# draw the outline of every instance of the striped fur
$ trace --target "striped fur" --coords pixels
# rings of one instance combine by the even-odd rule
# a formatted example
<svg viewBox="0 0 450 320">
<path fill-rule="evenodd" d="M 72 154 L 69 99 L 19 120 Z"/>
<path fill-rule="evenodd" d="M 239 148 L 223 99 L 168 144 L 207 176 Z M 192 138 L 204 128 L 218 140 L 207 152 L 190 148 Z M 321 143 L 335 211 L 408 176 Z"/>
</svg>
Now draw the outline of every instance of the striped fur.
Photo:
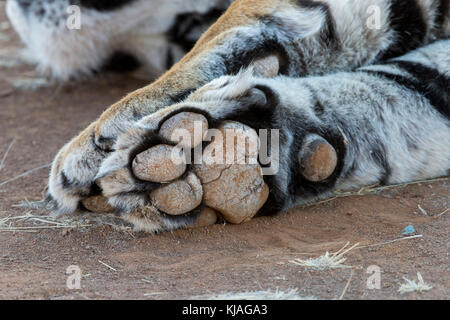
<svg viewBox="0 0 450 320">
<path fill-rule="evenodd" d="M 242 72 L 235 76 L 227 76 L 217 79 L 195 92 L 183 102 L 169 108 L 171 115 L 188 110 L 206 115 L 210 121 L 210 127 L 225 120 L 238 121 L 258 129 L 280 129 L 280 168 L 276 176 L 266 176 L 265 181 L 270 185 L 271 195 L 259 214 L 274 214 L 298 205 L 308 204 L 332 196 L 335 190 L 346 191 L 357 190 L 364 186 L 396 184 L 445 176 L 450 170 L 450 47 L 450 40 L 442 40 L 385 63 L 361 68 L 353 72 L 340 72 L 324 76 L 304 78 L 281 76 L 271 79 L 255 77 L 249 72 Z M 136 181 L 131 172 L 126 179 L 122 171 L 128 169 L 130 156 L 135 148 L 146 140 L 146 148 L 160 143 L 154 136 L 153 129 L 166 118 L 168 111 L 163 110 L 141 120 L 134 129 L 121 136 L 116 146 L 117 151 L 104 161 L 100 170 L 99 177 L 121 173 L 121 177 L 102 185 L 112 204 L 139 230 L 158 231 L 186 226 L 195 222 L 196 211 L 186 215 L 174 217 L 167 216 L 153 207 L 147 196 L 149 191 L 158 185 Z M 318 134 L 332 144 L 338 154 L 338 164 L 333 174 L 323 182 L 312 182 L 305 179 L 299 171 L 301 165 L 297 156 L 305 138 L 311 134 Z M 261 91 L 267 96 L 261 100 Z M 149 146 L 149 138 L 154 140 Z"/>
<path fill-rule="evenodd" d="M 203 33 L 234 0 L 161 1 L 153 0 L 33 0 L 8 0 L 7 13 L 40 69 L 60 80 L 65 80 L 107 67 L 119 70 L 141 67 L 135 73 L 146 78 L 154 78 L 169 68 L 190 50 Z M 240 1 L 243 6 L 249 6 L 248 21 L 244 21 L 236 15 L 229 19 L 233 28 L 248 26 L 253 28 L 258 27 L 266 40 L 267 46 L 286 43 L 292 45 L 295 41 L 288 41 L 270 31 L 271 27 L 294 26 L 299 25 L 298 17 L 305 21 L 300 11 L 310 10 L 310 17 L 306 17 L 306 21 L 322 24 L 321 40 L 327 43 L 330 49 L 326 58 L 333 60 L 337 68 L 342 68 L 344 58 L 349 68 L 400 55 L 442 36 L 449 35 L 449 4 L 447 0 L 376 0 L 368 2 L 357 0 L 334 1 L 322 0 L 273 1 L 262 0 L 260 8 L 255 0 Z M 308 45 L 305 51 L 296 52 L 305 44 L 300 41 L 295 48 L 284 48 L 290 55 L 290 60 L 298 60 L 305 64 L 313 62 L 313 66 L 294 65 L 288 73 L 328 72 L 329 66 L 318 66 L 324 61 L 314 57 L 315 50 Z M 69 16 L 66 8 L 70 5 L 79 5 L 82 15 L 82 30 L 68 30 L 66 23 Z M 379 10 L 380 31 L 371 32 L 363 28 L 371 18 L 373 5 Z M 237 57 L 229 61 L 228 73 L 241 67 Z M 283 35 L 294 40 L 299 39 L 298 30 Z M 254 45 L 244 51 L 258 51 L 271 49 Z M 356 42 L 367 43 L 356 52 Z M 351 50 L 339 50 L 339 44 L 343 44 Z M 238 36 L 246 32 L 242 29 Z M 314 16 L 321 15 L 324 20 Z"/>
<path fill-rule="evenodd" d="M 236 0 L 222 16 L 204 33 L 191 51 L 155 82 L 129 95 L 109 108 L 101 117 L 61 149 L 54 161 L 49 180 L 49 196 L 58 212 L 73 212 L 82 198 L 95 191 L 93 181 L 104 158 L 115 149 L 114 145 L 118 137 L 142 118 L 174 103 L 181 101 L 193 91 L 212 80 L 227 74 L 232 74 L 249 65 L 256 59 L 276 53 L 280 60 L 280 74 L 289 77 L 325 75 L 336 71 L 349 71 L 387 58 L 405 53 L 420 46 L 450 35 L 449 8 L 446 0 L 374 0 L 369 2 L 357 0 L 336 1 L 288 0 Z M 127 47 L 145 51 L 154 39 L 146 35 L 155 33 L 145 26 L 154 24 L 145 14 L 156 9 L 148 1 L 136 0 L 112 10 L 103 11 L 90 9 L 85 14 L 94 27 L 81 33 L 71 32 L 67 42 L 62 41 L 65 30 L 61 28 L 39 29 L 39 19 L 34 17 L 25 22 L 15 3 L 21 0 L 8 0 L 8 13 L 23 39 L 33 50 L 40 64 L 51 70 L 58 59 L 59 45 L 73 49 L 74 55 L 67 58 L 73 59 L 60 65 L 76 66 L 60 73 L 69 78 L 73 70 L 87 70 L 98 67 L 110 51 L 100 50 L 88 51 L 89 47 L 97 49 L 97 36 L 102 34 L 100 43 L 102 48 L 114 48 L 109 32 L 123 21 L 134 21 L 139 22 L 124 33 L 126 39 L 137 39 L 138 47 L 127 43 Z M 367 24 L 372 17 L 369 5 L 379 9 L 378 28 L 369 28 Z M 49 59 L 43 55 L 40 45 L 50 43 L 48 39 L 53 40 L 50 52 Z M 210 1 L 196 1 L 195 4 L 201 7 L 200 12 L 211 10 Z M 149 62 L 162 57 L 154 53 L 146 56 Z M 161 10 L 175 10 L 177 16 L 181 11 L 164 5 Z M 379 147 L 380 163 L 385 150 Z M 164 62 L 157 65 L 167 65 L 168 55 L 164 55 Z M 161 14 L 162 20 L 170 20 L 169 26 L 174 21 Z M 39 0 L 35 3 L 52 3 L 51 1 Z M 256 119 L 249 119 L 249 124 L 256 123 Z M 80 34 L 85 36 L 80 44 Z M 167 38 L 163 36 L 162 47 Z M 168 29 L 159 29 L 164 34 Z"/>
</svg>

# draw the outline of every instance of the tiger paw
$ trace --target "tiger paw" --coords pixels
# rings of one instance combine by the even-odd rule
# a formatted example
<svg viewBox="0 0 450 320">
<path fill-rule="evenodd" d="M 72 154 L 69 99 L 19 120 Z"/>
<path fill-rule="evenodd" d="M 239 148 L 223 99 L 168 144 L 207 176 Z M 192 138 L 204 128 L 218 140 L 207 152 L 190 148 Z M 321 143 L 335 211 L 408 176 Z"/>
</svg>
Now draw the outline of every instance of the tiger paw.
<svg viewBox="0 0 450 320">
<path fill-rule="evenodd" d="M 128 165 L 117 170 L 99 176 L 96 181 L 116 211 L 122 212 L 125 219 L 129 216 L 136 217 L 135 210 L 146 217 L 142 221 L 152 216 L 150 224 L 137 223 L 144 231 L 154 231 L 156 225 L 161 225 L 161 229 L 169 229 L 181 227 L 204 226 L 216 222 L 218 216 L 231 223 L 238 224 L 249 221 L 257 214 L 268 198 L 269 194 L 269 187 L 264 181 L 262 170 L 258 162 L 259 141 L 256 131 L 250 127 L 234 121 L 222 121 L 215 129 L 205 116 L 200 113 L 182 111 L 171 115 L 162 121 L 156 132 L 146 133 L 146 144 L 138 149 L 117 149 L 117 155 L 122 150 L 125 154 L 114 159 L 128 158 Z M 108 165 L 108 160 L 103 166 Z"/>
</svg>

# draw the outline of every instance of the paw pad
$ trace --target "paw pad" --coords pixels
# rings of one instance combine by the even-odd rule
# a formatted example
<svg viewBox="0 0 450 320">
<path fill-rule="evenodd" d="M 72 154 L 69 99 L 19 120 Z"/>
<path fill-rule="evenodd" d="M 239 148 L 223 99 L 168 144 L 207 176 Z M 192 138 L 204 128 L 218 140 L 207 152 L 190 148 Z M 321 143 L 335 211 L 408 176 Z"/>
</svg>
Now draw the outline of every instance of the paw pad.
<svg viewBox="0 0 450 320">
<path fill-rule="evenodd" d="M 217 222 L 218 218 L 217 213 L 212 209 L 207 207 L 203 207 L 201 211 L 195 222 L 190 228 L 197 228 L 206 227 L 212 225 L 213 225 Z"/>
<path fill-rule="evenodd" d="M 153 182 L 168 182 L 176 179 L 183 175 L 186 169 L 186 165 L 184 161 L 181 149 L 167 145 L 157 145 L 137 155 L 133 161 L 132 168 L 135 175 L 141 180 Z"/>
<path fill-rule="evenodd" d="M 323 138 L 315 134 L 311 134 L 305 138 L 302 149 L 299 153 L 300 171 L 306 179 L 312 182 L 320 182 L 330 177 L 336 169 L 337 163 L 337 155 L 333 146 Z"/>
<path fill-rule="evenodd" d="M 184 214 L 193 210 L 201 204 L 203 193 L 202 186 L 199 179 L 192 173 L 189 173 L 185 179 L 179 180 L 161 187 L 151 192 L 150 197 L 154 206 L 163 212 L 172 215 L 179 215 Z"/>
<path fill-rule="evenodd" d="M 88 210 L 92 212 L 103 213 L 110 213 L 114 212 L 114 208 L 108 204 L 108 200 L 106 197 L 99 195 L 95 196 L 93 196 L 82 200 L 82 202 L 83 206 Z"/>
<path fill-rule="evenodd" d="M 203 115 L 191 112 L 182 112 L 175 115 L 164 122 L 161 127 L 159 133 L 162 137 L 185 148 L 194 148 L 202 143 L 204 136 L 208 129 L 208 121 Z M 189 137 L 189 139 L 181 139 L 184 137 Z"/>
<path fill-rule="evenodd" d="M 270 55 L 266 57 L 256 60 L 253 64 L 254 70 L 256 75 L 267 78 L 272 78 L 277 76 L 280 70 L 280 58 L 276 55 Z"/>
</svg>

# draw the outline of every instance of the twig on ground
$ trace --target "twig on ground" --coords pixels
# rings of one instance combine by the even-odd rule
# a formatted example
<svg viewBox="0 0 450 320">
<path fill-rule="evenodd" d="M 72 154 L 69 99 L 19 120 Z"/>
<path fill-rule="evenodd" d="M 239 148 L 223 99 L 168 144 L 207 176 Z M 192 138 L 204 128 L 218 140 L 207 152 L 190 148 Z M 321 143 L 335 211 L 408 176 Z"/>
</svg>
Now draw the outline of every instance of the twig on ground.
<svg viewBox="0 0 450 320">
<path fill-rule="evenodd" d="M 15 143 L 16 141 L 16 139 L 14 139 L 7 148 L 5 154 L 3 156 L 1 161 L 0 162 L 0 169 L 1 171 L 4 167 L 4 164 L 10 150 Z"/>
<path fill-rule="evenodd" d="M 17 216 L 10 216 L 0 219 L 0 232 L 36 232 L 41 229 L 57 229 L 61 228 L 66 229 L 72 229 L 76 228 L 89 227 L 93 225 L 87 223 L 83 224 L 72 220 L 61 220 L 57 221 L 51 216 L 35 216 L 31 214 L 30 210 L 23 215 Z M 43 224 L 48 224 L 50 225 L 18 226 L 12 225 L 25 221 Z"/>
<path fill-rule="evenodd" d="M 31 233 L 35 233 L 39 231 L 37 230 L 23 230 L 7 229 L 0 229 L 0 232 L 18 232 Z"/>
<path fill-rule="evenodd" d="M 441 213 L 437 215 L 435 216 L 438 217 L 439 217 L 449 212 L 450 212 L 450 208 L 447 209 Z"/>
<path fill-rule="evenodd" d="M 324 270 L 336 268 L 352 268 L 352 266 L 342 265 L 346 260 L 344 255 L 355 248 L 360 244 L 358 243 L 348 248 L 347 248 L 350 243 L 347 241 L 346 245 L 336 252 L 330 255 L 328 251 L 324 255 L 317 258 L 310 258 L 306 260 L 296 259 L 289 261 L 291 263 L 305 267 L 309 267 L 318 270 Z"/>
<path fill-rule="evenodd" d="M 427 216 L 428 216 L 428 212 L 419 205 L 418 206 L 418 207 L 422 214 L 426 215 Z"/>
<path fill-rule="evenodd" d="M 118 270 L 105 263 L 100 260 L 98 260 L 98 262 L 110 269 L 114 271 L 116 271 Z"/>
<path fill-rule="evenodd" d="M 51 165 L 51 163 L 50 163 L 30 170 L 23 173 L 17 176 L 7 180 L 0 183 L 0 187 L 1 187 L 9 183 L 17 180 L 23 177 L 33 173 L 39 170 L 50 167 Z"/>
<path fill-rule="evenodd" d="M 382 191 L 411 185 L 415 185 L 423 183 L 431 183 L 443 181 L 450 180 L 450 177 L 444 177 L 440 178 L 427 180 L 416 181 L 407 183 L 378 187 L 378 184 L 370 186 L 362 187 L 360 190 L 356 191 L 340 192 L 342 191 L 337 190 L 331 198 L 316 202 L 299 207 L 304 208 L 318 205 L 332 201 L 341 198 L 349 197 L 354 196 L 363 196 L 369 194 L 373 194 Z"/>
<path fill-rule="evenodd" d="M 353 273 L 353 269 L 351 269 L 351 272 L 348 280 L 346 284 L 340 297 L 339 296 L 339 300 L 342 300 L 346 293 L 352 279 Z"/>
<path fill-rule="evenodd" d="M 420 272 L 417 272 L 418 283 L 417 284 L 415 280 L 410 280 L 404 277 L 402 278 L 407 282 L 403 284 L 402 284 L 398 290 L 400 294 L 408 293 L 416 291 L 418 292 L 427 291 L 431 290 L 433 288 L 429 284 L 425 283 Z"/>
<path fill-rule="evenodd" d="M 380 246 L 396 242 L 401 241 L 413 239 L 417 238 L 421 238 L 424 236 L 422 235 L 413 235 L 415 236 L 410 236 L 396 239 L 387 241 L 385 242 L 369 245 L 361 246 L 358 247 L 358 249 L 365 248 L 369 247 Z"/>
<path fill-rule="evenodd" d="M 413 235 L 415 236 L 410 236 L 396 239 L 374 244 L 361 246 L 357 243 L 354 245 L 348 248 L 349 242 L 346 243 L 346 245 L 336 252 L 330 255 L 327 250 L 326 254 L 317 258 L 310 258 L 306 260 L 298 259 L 291 260 L 288 262 L 298 265 L 312 268 L 318 270 L 325 270 L 335 268 L 352 268 L 352 266 L 342 265 L 346 261 L 345 254 L 354 249 L 360 249 L 365 248 L 385 245 L 396 242 L 401 241 L 419 238 L 423 238 L 423 235 Z"/>
<path fill-rule="evenodd" d="M 0 232 L 3 231 L 19 231 L 28 230 L 47 229 L 52 229 L 65 228 L 69 228 L 88 227 L 92 225 L 57 225 L 55 226 L 40 226 L 24 227 L 20 227 L 4 228 L 0 228 Z"/>
<path fill-rule="evenodd" d="M 154 292 L 152 293 L 144 293 L 144 296 L 149 296 L 162 295 L 165 293 L 163 292 Z"/>
<path fill-rule="evenodd" d="M 54 204 L 45 197 L 41 200 L 35 201 L 30 201 L 27 199 L 21 201 L 17 204 L 12 205 L 11 207 L 18 208 L 23 208 L 37 210 L 44 210 L 51 211 L 56 208 L 54 208 Z"/>
</svg>

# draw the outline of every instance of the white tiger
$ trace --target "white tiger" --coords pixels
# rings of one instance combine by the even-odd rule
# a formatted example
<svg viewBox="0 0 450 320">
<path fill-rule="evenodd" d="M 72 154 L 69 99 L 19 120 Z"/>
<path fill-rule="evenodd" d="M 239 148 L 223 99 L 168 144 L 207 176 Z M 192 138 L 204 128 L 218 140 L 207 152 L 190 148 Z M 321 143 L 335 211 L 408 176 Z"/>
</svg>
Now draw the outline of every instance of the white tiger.
<svg viewBox="0 0 450 320">
<path fill-rule="evenodd" d="M 132 177 L 124 180 L 115 170 L 128 170 L 134 149 L 157 133 L 135 130 L 142 127 L 157 128 L 168 105 L 183 102 L 170 108 L 183 110 L 187 103 L 197 102 L 195 110 L 207 113 L 212 120 L 221 121 L 231 119 L 240 121 L 253 128 L 279 128 L 285 137 L 281 150 L 280 173 L 264 180 L 270 185 L 271 194 L 261 213 L 276 213 L 292 206 L 326 197 L 336 188 L 347 188 L 376 183 L 394 183 L 448 174 L 450 154 L 449 147 L 449 41 L 441 41 L 421 49 L 416 48 L 450 35 L 450 10 L 448 0 L 384 0 L 362 1 L 354 0 L 338 1 L 284 0 L 276 1 L 237 0 L 213 26 L 206 31 L 191 51 L 154 83 L 131 94 L 114 105 L 77 137 L 63 147 L 56 157 L 50 174 L 48 202 L 59 212 L 71 213 L 78 208 L 80 200 L 99 192 L 94 181 L 108 177 L 108 183 L 99 183 L 113 206 L 140 229 L 148 231 L 165 230 L 193 224 L 198 216 L 196 209 L 181 216 L 166 215 L 148 201 L 149 185 Z M 300 176 L 298 158 L 291 155 L 301 151 L 303 140 L 311 134 L 322 137 L 335 149 L 338 160 L 331 176 L 322 181 L 309 181 Z M 269 79 L 239 76 L 223 78 L 268 57 L 276 57 L 277 78 Z M 126 13 L 142 4 L 139 0 L 131 1 L 113 1 L 118 5 L 103 15 L 127 17 Z M 10 15 L 26 44 L 38 42 L 40 35 L 32 36 L 26 21 L 20 21 L 18 13 Z M 223 85 L 220 101 L 212 93 L 206 101 L 194 101 L 202 94 L 194 91 L 212 80 L 212 87 Z M 101 59 L 85 69 L 76 67 L 60 73 L 52 71 L 62 78 L 100 66 Z M 373 8 L 377 8 L 379 15 L 375 27 L 367 23 Z M 381 64 L 374 63 L 405 54 L 414 49 L 418 49 L 402 58 Z M 16 2 L 22 3 L 30 1 L 8 0 L 9 7 L 21 10 Z M 78 4 L 89 6 L 103 1 L 83 1 Z M 252 95 L 252 87 L 257 89 L 256 99 L 249 105 Z M 52 62 L 46 64 L 38 57 L 38 61 L 46 68 L 52 69 Z M 149 213 L 143 214 L 145 207 L 152 207 Z M 235 94 L 222 96 L 223 90 Z M 115 24 L 111 19 L 106 25 Z M 367 66 L 350 73 L 360 66 Z"/>
</svg>

